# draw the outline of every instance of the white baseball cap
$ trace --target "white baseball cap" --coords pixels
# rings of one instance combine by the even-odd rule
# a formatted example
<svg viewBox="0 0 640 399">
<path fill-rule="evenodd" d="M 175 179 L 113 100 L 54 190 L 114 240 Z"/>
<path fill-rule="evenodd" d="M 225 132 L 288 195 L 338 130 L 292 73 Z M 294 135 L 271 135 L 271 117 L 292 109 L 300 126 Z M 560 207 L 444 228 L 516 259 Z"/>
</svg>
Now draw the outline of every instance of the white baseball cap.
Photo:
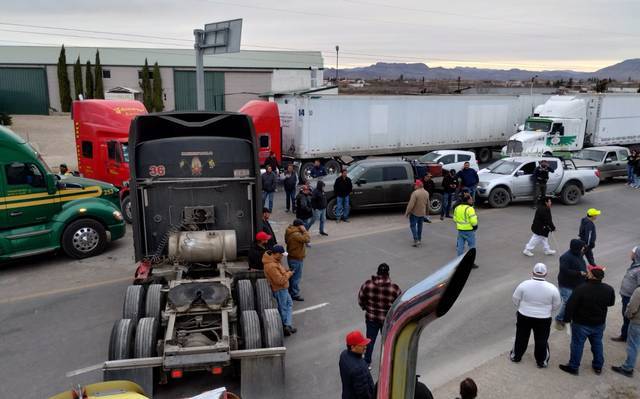
<svg viewBox="0 0 640 399">
<path fill-rule="evenodd" d="M 546 276 L 547 274 L 547 268 L 545 264 L 541 263 L 536 263 L 533 268 L 533 274 L 541 276 Z"/>
</svg>

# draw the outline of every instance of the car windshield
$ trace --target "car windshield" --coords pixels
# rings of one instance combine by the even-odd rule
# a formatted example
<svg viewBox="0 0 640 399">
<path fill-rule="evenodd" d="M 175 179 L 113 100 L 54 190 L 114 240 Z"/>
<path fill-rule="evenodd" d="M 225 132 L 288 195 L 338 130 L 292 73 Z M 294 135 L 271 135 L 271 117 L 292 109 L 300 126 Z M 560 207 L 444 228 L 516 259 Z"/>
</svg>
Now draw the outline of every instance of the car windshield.
<svg viewBox="0 0 640 399">
<path fill-rule="evenodd" d="M 593 150 L 583 150 L 579 152 L 572 158 L 578 159 L 596 161 L 602 161 L 602 160 L 604 153 L 603 151 Z"/>
<path fill-rule="evenodd" d="M 527 131 L 548 132 L 550 131 L 552 123 L 549 121 L 531 120 L 527 120 L 525 124 L 525 130 Z"/>
<path fill-rule="evenodd" d="M 521 162 L 500 160 L 494 163 L 487 168 L 491 173 L 506 175 L 511 174 L 515 170 L 522 164 Z"/>
<path fill-rule="evenodd" d="M 125 164 L 129 162 L 129 160 L 128 143 L 121 143 L 122 147 L 122 152 Z"/>
<path fill-rule="evenodd" d="M 364 167 L 358 164 L 353 164 L 348 167 L 347 172 L 348 177 L 352 180 L 356 180 L 359 176 L 361 176 L 363 172 L 365 169 Z"/>
<path fill-rule="evenodd" d="M 443 155 L 437 152 L 430 152 L 418 158 L 418 161 L 423 162 L 435 162 L 438 158 L 442 156 Z"/>
</svg>

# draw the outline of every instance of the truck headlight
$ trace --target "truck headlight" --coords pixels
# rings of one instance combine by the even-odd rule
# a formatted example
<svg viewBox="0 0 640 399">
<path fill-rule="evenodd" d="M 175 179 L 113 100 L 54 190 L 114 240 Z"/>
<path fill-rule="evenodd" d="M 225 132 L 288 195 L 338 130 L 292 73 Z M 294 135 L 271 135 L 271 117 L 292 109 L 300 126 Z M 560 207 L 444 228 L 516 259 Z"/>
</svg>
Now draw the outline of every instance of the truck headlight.
<svg viewBox="0 0 640 399">
<path fill-rule="evenodd" d="M 123 217 L 122 213 L 120 211 L 116 210 L 115 212 L 114 210 L 112 214 L 114 218 L 115 219 L 118 221 L 123 221 L 124 218 Z"/>
</svg>

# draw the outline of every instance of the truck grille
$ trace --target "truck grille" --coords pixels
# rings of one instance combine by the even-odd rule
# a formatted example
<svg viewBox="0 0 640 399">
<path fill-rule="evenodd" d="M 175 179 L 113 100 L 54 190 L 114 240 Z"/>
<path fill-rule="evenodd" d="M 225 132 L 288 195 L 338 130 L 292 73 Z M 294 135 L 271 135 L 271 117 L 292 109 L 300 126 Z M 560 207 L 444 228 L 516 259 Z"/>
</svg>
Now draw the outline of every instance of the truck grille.
<svg viewBox="0 0 640 399">
<path fill-rule="evenodd" d="M 522 152 L 522 142 L 515 140 L 511 140 L 507 142 L 507 155 L 520 155 Z"/>
</svg>

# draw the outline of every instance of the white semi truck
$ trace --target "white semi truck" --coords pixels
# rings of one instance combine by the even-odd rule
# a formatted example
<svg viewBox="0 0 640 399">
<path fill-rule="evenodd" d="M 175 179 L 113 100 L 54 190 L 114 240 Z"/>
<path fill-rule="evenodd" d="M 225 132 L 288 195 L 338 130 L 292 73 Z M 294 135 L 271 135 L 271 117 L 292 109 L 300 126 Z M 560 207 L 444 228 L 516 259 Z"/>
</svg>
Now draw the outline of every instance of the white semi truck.
<svg viewBox="0 0 640 399">
<path fill-rule="evenodd" d="M 598 146 L 630 146 L 640 144 L 640 94 L 581 94 L 575 95 L 553 96 L 535 109 L 534 114 L 527 119 L 522 130 L 511 137 L 502 151 L 503 156 L 531 155 L 550 155 L 555 153 L 579 151 L 585 147 Z"/>
</svg>

